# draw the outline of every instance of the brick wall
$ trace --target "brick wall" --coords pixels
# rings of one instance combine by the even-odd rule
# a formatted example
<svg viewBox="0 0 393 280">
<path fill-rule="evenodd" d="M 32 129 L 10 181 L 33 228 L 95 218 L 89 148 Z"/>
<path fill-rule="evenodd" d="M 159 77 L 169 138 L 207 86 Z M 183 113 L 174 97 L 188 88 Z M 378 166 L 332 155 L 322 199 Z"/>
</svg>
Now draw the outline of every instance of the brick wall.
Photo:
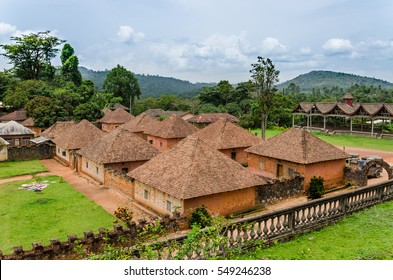
<svg viewBox="0 0 393 280">
<path fill-rule="evenodd" d="M 105 168 L 104 171 L 104 179 L 103 181 L 104 185 L 109 187 L 120 191 L 132 198 L 134 198 L 134 185 L 131 178 L 114 170 L 109 168 Z"/>
<path fill-rule="evenodd" d="M 248 162 L 248 153 L 247 153 L 243 151 L 247 148 L 238 148 L 234 149 L 226 149 L 218 150 L 230 158 L 232 158 L 232 152 L 234 151 L 236 154 L 236 162 L 240 163 L 241 164 L 247 164 Z"/>
</svg>

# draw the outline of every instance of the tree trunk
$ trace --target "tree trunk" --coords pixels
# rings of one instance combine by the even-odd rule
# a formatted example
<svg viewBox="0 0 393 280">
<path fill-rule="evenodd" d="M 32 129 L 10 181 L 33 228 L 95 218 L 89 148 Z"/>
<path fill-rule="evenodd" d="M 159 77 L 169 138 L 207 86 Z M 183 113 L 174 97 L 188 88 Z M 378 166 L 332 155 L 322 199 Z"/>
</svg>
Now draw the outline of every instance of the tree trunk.
<svg viewBox="0 0 393 280">
<path fill-rule="evenodd" d="M 266 134 L 267 122 L 268 114 L 263 112 L 261 114 L 261 137 L 264 141 L 266 138 Z"/>
</svg>

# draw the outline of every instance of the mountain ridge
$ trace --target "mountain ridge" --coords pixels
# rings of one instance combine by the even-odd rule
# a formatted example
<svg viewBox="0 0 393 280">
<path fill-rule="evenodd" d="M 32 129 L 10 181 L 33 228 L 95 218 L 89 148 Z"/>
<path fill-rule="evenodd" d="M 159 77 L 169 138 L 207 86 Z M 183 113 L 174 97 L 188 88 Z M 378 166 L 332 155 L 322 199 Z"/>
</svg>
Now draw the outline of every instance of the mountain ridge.
<svg viewBox="0 0 393 280">
<path fill-rule="evenodd" d="M 311 92 L 313 88 L 321 88 L 326 87 L 331 88 L 335 86 L 345 89 L 350 88 L 351 86 L 356 84 L 361 85 L 370 85 L 387 89 L 393 89 L 393 83 L 380 79 L 346 73 L 322 70 L 314 70 L 308 73 L 302 74 L 288 81 L 281 83 L 276 86 L 280 90 L 285 89 L 292 83 L 299 87 L 301 92 Z"/>
</svg>

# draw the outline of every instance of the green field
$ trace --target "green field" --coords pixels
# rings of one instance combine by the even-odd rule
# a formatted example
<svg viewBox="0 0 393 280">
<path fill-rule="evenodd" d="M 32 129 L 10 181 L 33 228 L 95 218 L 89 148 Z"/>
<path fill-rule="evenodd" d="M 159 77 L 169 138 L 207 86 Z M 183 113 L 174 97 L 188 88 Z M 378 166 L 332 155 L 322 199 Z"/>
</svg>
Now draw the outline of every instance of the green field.
<svg viewBox="0 0 393 280">
<path fill-rule="evenodd" d="M 9 161 L 0 163 L 0 179 L 8 178 L 20 175 L 34 174 L 42 172 L 48 171 L 46 167 L 43 166 L 39 160 L 31 160 L 27 161 Z"/>
<path fill-rule="evenodd" d="M 371 149 L 385 151 L 393 151 L 393 140 L 389 139 L 379 139 L 367 137 L 346 135 L 327 135 L 320 133 L 315 132 L 314 135 L 327 142 L 333 145 L 338 146 L 353 147 L 358 148 Z M 276 129 L 267 129 L 266 134 L 268 139 L 283 132 L 285 130 L 274 128 Z M 253 134 L 257 133 L 260 138 L 261 133 L 261 129 L 250 130 Z"/>
<path fill-rule="evenodd" d="M 46 181 L 50 184 L 41 192 L 28 191 L 19 189 L 22 185 L 35 180 L 22 181 L 0 185 L 0 195 L 1 199 L 0 208 L 0 248 L 5 254 L 10 253 L 14 246 L 22 246 L 26 250 L 30 250 L 32 242 L 40 241 L 45 245 L 49 245 L 49 239 L 58 238 L 62 241 L 67 241 L 67 235 L 75 234 L 79 237 L 83 237 L 83 231 L 92 230 L 96 233 L 100 227 L 112 228 L 112 223 L 115 218 L 109 214 L 102 208 L 75 190 L 60 177 L 54 176 L 44 177 L 36 178 L 36 182 L 42 182 Z"/>
<path fill-rule="evenodd" d="M 364 211 L 349 216 L 340 221 L 336 224 L 325 228 L 321 230 L 304 235 L 285 243 L 279 243 L 269 248 L 265 249 L 261 248 L 249 253 L 239 256 L 239 259 L 263 259 L 286 260 L 378 260 L 393 259 L 393 221 L 392 217 L 393 209 L 393 201 L 378 205 Z"/>
</svg>

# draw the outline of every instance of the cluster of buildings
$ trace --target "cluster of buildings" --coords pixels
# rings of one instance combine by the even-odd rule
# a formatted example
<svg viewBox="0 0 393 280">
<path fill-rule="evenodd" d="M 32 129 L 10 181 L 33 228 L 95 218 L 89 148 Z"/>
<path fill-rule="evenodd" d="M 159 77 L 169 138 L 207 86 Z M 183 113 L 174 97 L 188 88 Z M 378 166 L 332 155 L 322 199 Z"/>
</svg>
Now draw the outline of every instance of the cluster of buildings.
<svg viewBox="0 0 393 280">
<path fill-rule="evenodd" d="M 302 129 L 292 128 L 274 137 L 264 141 L 235 123 L 239 120 L 228 114 L 205 114 L 193 116 L 173 112 L 164 118 L 158 119 L 157 112 L 150 110 L 135 117 L 120 107 L 115 110 L 106 110 L 105 115 L 97 125 L 84 120 L 78 123 L 72 122 L 58 122 L 47 129 L 37 138 L 34 131 L 15 121 L 0 124 L 0 140 L 3 147 L 21 144 L 32 145 L 45 142 L 53 145 L 55 158 L 76 171 L 91 178 L 100 183 L 124 192 L 138 203 L 160 214 L 171 213 L 175 210 L 185 213 L 200 205 L 205 205 L 212 213 L 222 215 L 245 212 L 260 206 L 257 202 L 258 191 L 273 187 L 272 180 L 288 180 L 297 176 L 304 177 L 303 190 L 307 188 L 312 176 L 323 176 L 327 187 L 343 184 L 345 162 L 348 155 L 339 149 L 323 141 Z"/>
</svg>

